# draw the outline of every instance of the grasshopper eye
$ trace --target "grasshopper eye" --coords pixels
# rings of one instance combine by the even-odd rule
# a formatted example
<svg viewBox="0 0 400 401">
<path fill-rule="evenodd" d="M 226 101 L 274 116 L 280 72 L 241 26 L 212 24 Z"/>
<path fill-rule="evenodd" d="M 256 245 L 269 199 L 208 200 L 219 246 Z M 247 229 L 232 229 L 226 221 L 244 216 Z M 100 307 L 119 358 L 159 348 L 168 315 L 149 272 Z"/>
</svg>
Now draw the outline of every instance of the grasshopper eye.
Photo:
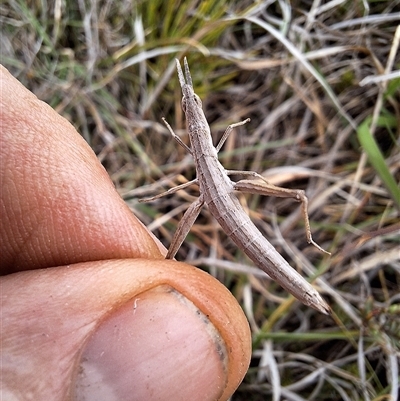
<svg viewBox="0 0 400 401">
<path fill-rule="evenodd" d="M 182 105 L 182 109 L 185 113 L 186 111 L 186 99 L 183 95 L 181 105 Z"/>
<path fill-rule="evenodd" d="M 202 102 L 200 98 L 197 94 L 194 94 L 194 99 L 197 105 L 201 107 L 202 106 Z"/>
</svg>

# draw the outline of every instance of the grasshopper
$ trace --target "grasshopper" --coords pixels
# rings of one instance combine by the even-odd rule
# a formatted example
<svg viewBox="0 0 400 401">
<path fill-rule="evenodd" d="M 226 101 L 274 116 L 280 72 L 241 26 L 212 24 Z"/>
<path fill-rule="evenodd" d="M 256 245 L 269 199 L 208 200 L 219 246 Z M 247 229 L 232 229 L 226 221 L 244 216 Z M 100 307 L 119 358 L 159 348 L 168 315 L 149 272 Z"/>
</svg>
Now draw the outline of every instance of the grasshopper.
<svg viewBox="0 0 400 401">
<path fill-rule="evenodd" d="M 194 91 L 192 80 L 186 57 L 184 63 L 184 75 L 178 59 L 176 61 L 179 80 L 183 95 L 182 100 L 182 108 L 186 116 L 187 128 L 191 145 L 191 149 L 178 137 L 165 119 L 163 120 L 173 138 L 192 155 L 197 173 L 197 178 L 151 198 L 141 200 L 141 202 L 151 201 L 185 188 L 193 184 L 198 184 L 200 194 L 197 200 L 188 208 L 178 226 L 167 254 L 166 259 L 173 259 L 199 214 L 203 205 L 207 205 L 210 212 L 218 222 L 224 231 L 245 254 L 261 269 L 290 293 L 303 303 L 325 314 L 331 314 L 331 309 L 314 288 L 295 270 L 285 260 L 255 226 L 241 206 L 234 192 L 239 191 L 247 193 L 286 198 L 292 198 L 301 203 L 303 212 L 308 243 L 312 244 L 322 251 L 329 254 L 313 241 L 311 233 L 307 210 L 308 201 L 304 191 L 282 188 L 268 183 L 260 174 L 250 171 L 239 171 L 225 170 L 218 159 L 218 152 L 234 128 L 246 124 L 250 119 L 245 120 L 228 126 L 218 145 L 214 147 L 209 126 L 202 107 L 202 103 L 199 97 Z M 229 175 L 236 175 L 254 179 L 244 179 L 237 182 L 230 180 Z"/>
</svg>

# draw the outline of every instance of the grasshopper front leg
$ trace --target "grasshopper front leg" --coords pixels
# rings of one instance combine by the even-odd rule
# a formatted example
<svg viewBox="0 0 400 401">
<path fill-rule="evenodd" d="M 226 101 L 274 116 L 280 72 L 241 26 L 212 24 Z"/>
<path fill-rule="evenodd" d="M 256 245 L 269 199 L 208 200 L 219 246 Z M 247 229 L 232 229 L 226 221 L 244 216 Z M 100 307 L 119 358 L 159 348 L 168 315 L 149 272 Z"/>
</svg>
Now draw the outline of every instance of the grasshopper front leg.
<svg viewBox="0 0 400 401">
<path fill-rule="evenodd" d="M 168 123 L 164 117 L 162 119 L 167 128 L 171 135 L 178 144 L 184 148 L 193 156 L 192 151 L 181 139 L 173 130 L 169 123 Z"/>
<path fill-rule="evenodd" d="M 248 122 L 250 122 L 250 118 L 247 118 L 247 119 L 240 122 L 229 125 L 226 129 L 219 143 L 217 144 L 216 149 L 217 153 L 219 152 L 226 140 L 234 128 L 245 124 Z"/>
<path fill-rule="evenodd" d="M 307 242 L 326 254 L 331 255 L 331 253 L 325 250 L 316 243 L 312 238 L 307 208 L 308 206 L 308 199 L 305 194 L 304 191 L 284 188 L 276 186 L 267 182 L 264 178 L 260 176 L 264 181 L 250 180 L 242 180 L 234 183 L 234 189 L 242 192 L 267 196 L 271 196 L 283 198 L 291 198 L 299 202 L 301 202 L 306 232 Z M 232 174 L 247 175 L 258 175 L 257 173 L 236 171 L 228 171 Z"/>
<path fill-rule="evenodd" d="M 180 247 L 181 246 L 199 214 L 204 203 L 203 196 L 201 196 L 194 202 L 191 205 L 187 210 L 179 223 L 166 256 L 166 259 L 173 259 Z M 198 178 L 172 188 L 160 194 L 150 198 L 138 200 L 141 202 L 147 202 L 152 201 L 167 195 L 172 194 L 193 184 L 198 184 Z M 193 155 L 192 151 L 180 138 L 173 130 L 164 117 L 162 119 L 171 135 L 175 140 L 177 142 L 191 154 Z"/>
<path fill-rule="evenodd" d="M 167 254 L 165 259 L 173 259 L 186 237 L 198 216 L 204 203 L 203 195 L 200 195 L 198 199 L 194 202 L 189 207 L 180 221 L 171 243 Z"/>
<path fill-rule="evenodd" d="M 152 197 L 138 200 L 139 203 L 144 203 L 149 202 L 174 193 L 178 191 L 186 188 L 192 185 L 193 184 L 198 184 L 198 181 L 199 180 L 195 179 L 188 182 L 181 184 L 170 189 L 162 193 Z"/>
</svg>

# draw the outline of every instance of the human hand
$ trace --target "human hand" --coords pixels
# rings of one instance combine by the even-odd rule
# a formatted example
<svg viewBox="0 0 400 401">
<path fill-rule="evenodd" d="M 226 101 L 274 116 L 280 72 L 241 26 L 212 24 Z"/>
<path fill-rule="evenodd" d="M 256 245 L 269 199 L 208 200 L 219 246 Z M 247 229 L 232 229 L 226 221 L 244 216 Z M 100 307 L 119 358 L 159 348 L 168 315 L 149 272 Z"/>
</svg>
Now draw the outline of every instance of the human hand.
<svg viewBox="0 0 400 401">
<path fill-rule="evenodd" d="M 68 122 L 47 105 L 40 101 L 0 66 L 1 141 L 0 146 L 1 208 L 1 255 L 0 262 L 1 282 L 1 386 L 4 399 L 63 400 L 227 400 L 238 386 L 247 370 L 251 353 L 249 327 L 242 310 L 228 290 L 208 274 L 183 263 L 163 259 L 164 249 L 132 214 L 115 190 L 107 174 L 88 145 Z"/>
</svg>

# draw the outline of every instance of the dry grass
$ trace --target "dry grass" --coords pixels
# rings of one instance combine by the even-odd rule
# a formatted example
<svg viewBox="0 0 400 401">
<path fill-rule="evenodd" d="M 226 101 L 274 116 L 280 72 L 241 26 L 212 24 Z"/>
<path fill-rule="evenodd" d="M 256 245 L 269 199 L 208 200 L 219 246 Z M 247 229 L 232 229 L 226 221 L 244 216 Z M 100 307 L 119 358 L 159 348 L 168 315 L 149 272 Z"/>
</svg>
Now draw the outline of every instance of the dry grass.
<svg viewBox="0 0 400 401">
<path fill-rule="evenodd" d="M 306 244 L 300 208 L 294 201 L 259 197 L 239 197 L 255 223 L 290 264 L 307 276 L 316 278 L 315 284 L 334 309 L 333 320 L 301 305 L 255 269 L 222 232 L 207 210 L 203 211 L 177 257 L 207 269 L 230 289 L 246 311 L 255 338 L 251 368 L 232 400 L 395 400 L 399 383 L 400 312 L 399 191 L 400 172 L 399 129 L 400 114 L 399 97 L 400 78 L 387 75 L 399 69 L 399 1 L 288 2 L 160 1 L 49 2 L 14 0 L 1 4 L 1 61 L 20 81 L 74 124 L 94 150 L 135 214 L 168 246 L 177 223 L 198 192 L 194 187 L 150 204 L 138 204 L 138 198 L 151 195 L 195 177 L 191 158 L 171 139 L 161 120 L 163 115 L 187 142 L 173 57 L 187 55 L 198 95 L 202 98 L 216 143 L 228 124 L 250 117 L 251 123 L 234 131 L 219 156 L 226 169 L 254 170 L 264 174 L 272 183 L 305 190 L 310 200 L 309 212 L 314 240 L 334 254 L 330 259 Z M 381 82 L 367 82 L 372 77 L 382 77 Z"/>
</svg>

